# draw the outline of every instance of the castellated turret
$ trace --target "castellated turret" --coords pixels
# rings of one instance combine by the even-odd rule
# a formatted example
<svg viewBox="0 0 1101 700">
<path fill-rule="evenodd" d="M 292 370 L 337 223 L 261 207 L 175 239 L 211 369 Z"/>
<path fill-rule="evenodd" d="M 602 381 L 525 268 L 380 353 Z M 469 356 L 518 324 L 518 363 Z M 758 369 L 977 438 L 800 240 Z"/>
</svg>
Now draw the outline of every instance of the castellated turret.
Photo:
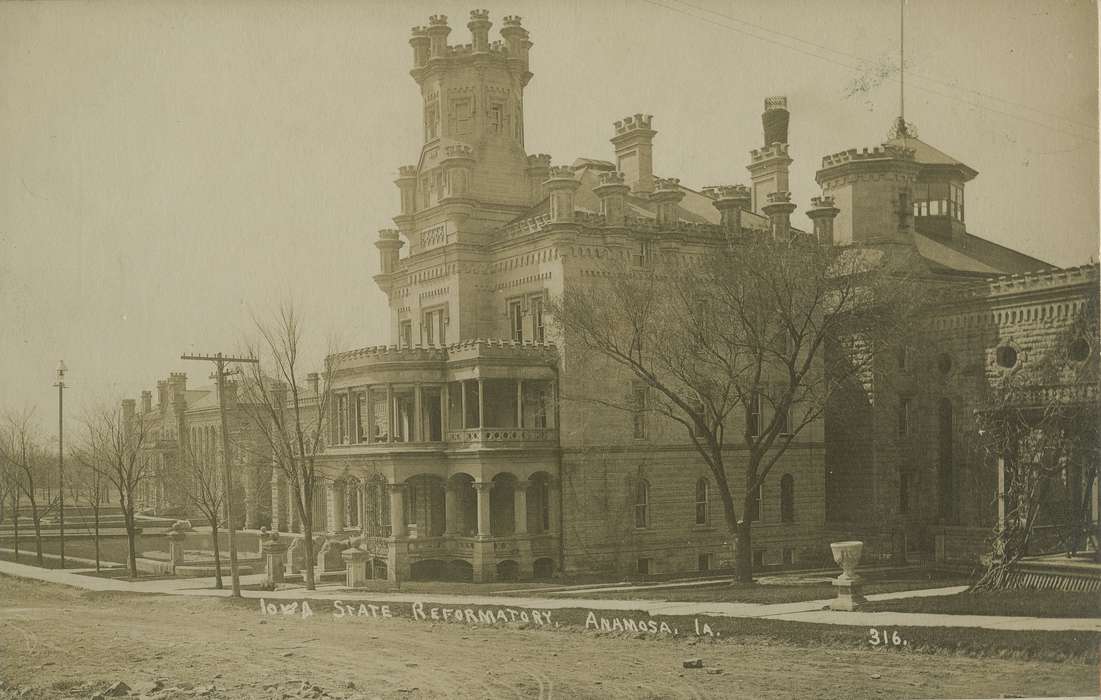
<svg viewBox="0 0 1101 700">
<path fill-rule="evenodd" d="M 816 180 L 821 187 L 823 195 L 831 197 L 839 211 L 833 222 L 833 241 L 838 244 L 872 241 L 888 241 L 911 242 L 913 232 L 913 190 L 921 165 L 915 162 L 914 150 L 886 144 L 872 149 L 851 149 L 826 156 L 822 160 L 822 167 L 816 174 Z"/>
<path fill-rule="evenodd" d="M 747 168 L 751 175 L 752 206 L 754 211 L 763 214 L 763 208 L 768 202 L 768 197 L 770 193 L 790 191 L 789 182 L 789 166 L 793 162 L 789 155 L 788 138 L 789 113 L 787 107 L 787 97 L 766 97 L 762 119 L 765 142 L 763 148 L 751 150 L 751 161 Z"/>
<path fill-rule="evenodd" d="M 657 132 L 652 129 L 652 116 L 645 114 L 634 114 L 614 123 L 614 135 L 611 140 L 615 149 L 618 171 L 624 174 L 625 182 L 635 194 L 647 194 L 654 191 L 653 159 L 653 138 Z"/>
</svg>

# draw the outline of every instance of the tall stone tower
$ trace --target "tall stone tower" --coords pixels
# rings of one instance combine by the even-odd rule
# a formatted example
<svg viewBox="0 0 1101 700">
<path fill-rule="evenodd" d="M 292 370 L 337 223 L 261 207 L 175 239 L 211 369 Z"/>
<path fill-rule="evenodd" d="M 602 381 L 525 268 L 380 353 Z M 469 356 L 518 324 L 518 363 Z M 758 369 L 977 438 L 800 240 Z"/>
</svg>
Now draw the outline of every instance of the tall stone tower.
<svg viewBox="0 0 1101 700">
<path fill-rule="evenodd" d="M 778 192 L 789 192 L 789 167 L 792 161 L 788 153 L 788 134 L 789 116 L 786 97 L 780 96 L 766 98 L 762 118 L 764 137 L 764 147 L 751 151 L 751 162 L 747 167 L 751 175 L 752 210 L 763 214 L 763 208 L 769 201 L 769 195 Z"/>
<path fill-rule="evenodd" d="M 549 164 L 549 156 L 527 156 L 524 147 L 523 91 L 530 80 L 529 55 L 532 43 L 518 16 L 505 16 L 498 41 L 490 41 L 491 22 L 487 10 L 472 10 L 468 24 L 472 43 L 448 45 L 451 28 L 445 15 L 433 15 L 426 26 L 413 27 L 410 43 L 413 50 L 412 76 L 420 89 L 423 144 L 416 164 L 399 167 L 400 214 L 393 218 L 398 228 L 380 231 L 377 243 L 382 261 L 375 280 L 390 299 L 392 343 L 406 345 L 451 343 L 479 336 L 479 309 L 483 304 L 477 271 L 484 268 L 487 233 L 541 201 Z M 399 257 L 401 248 L 408 250 L 408 258 Z M 421 299 L 431 299 L 435 305 L 421 304 Z"/>
</svg>

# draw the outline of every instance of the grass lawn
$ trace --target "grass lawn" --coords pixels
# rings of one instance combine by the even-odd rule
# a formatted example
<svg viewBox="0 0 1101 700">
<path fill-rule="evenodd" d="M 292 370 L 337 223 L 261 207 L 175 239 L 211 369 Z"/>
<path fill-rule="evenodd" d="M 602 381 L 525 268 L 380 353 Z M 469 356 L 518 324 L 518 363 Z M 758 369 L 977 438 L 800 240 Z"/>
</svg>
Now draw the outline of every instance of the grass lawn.
<svg viewBox="0 0 1101 700">
<path fill-rule="evenodd" d="M 11 551 L 6 551 L 0 552 L 0 560 L 13 562 L 33 566 L 39 566 L 36 557 L 33 542 L 28 550 L 21 542 L 21 545 L 18 557 Z M 42 568 L 51 569 L 61 569 L 61 563 L 58 558 L 44 557 L 43 559 Z M 82 562 L 76 562 L 68 558 L 69 553 L 67 550 L 67 558 L 65 564 L 65 569 L 76 569 L 87 568 L 87 564 Z"/>
<path fill-rule="evenodd" d="M 797 584 L 756 584 L 748 586 L 734 586 L 723 582 L 702 586 L 625 590 L 615 590 L 573 593 L 565 592 L 556 595 L 594 599 L 649 600 L 661 600 L 683 602 L 701 601 L 708 602 L 732 602 L 766 604 L 799 602 L 834 598 L 836 594 L 834 586 L 828 582 Z M 863 574 L 865 579 L 864 595 L 871 594 L 970 584 L 970 579 L 960 574 L 930 570 L 902 570 L 898 571 L 879 571 Z"/>
<path fill-rule="evenodd" d="M 1057 618 L 1071 617 L 1082 618 L 1101 617 L 1101 594 L 1092 593 L 1041 590 L 1012 590 L 967 592 L 955 595 L 904 599 L 868 603 L 866 610 L 878 612 L 885 611 L 973 615 L 1021 616 Z"/>
</svg>

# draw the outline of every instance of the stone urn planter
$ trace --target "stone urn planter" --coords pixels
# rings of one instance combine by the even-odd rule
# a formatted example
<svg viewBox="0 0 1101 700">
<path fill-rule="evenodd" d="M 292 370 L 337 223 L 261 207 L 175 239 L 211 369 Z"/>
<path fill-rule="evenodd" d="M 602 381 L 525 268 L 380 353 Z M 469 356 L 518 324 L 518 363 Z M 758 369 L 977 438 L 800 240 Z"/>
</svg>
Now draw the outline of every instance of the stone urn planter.
<svg viewBox="0 0 1101 700">
<path fill-rule="evenodd" d="M 185 542 L 187 538 L 187 532 L 192 529 L 190 521 L 180 520 L 176 520 L 165 533 L 166 538 L 169 543 L 169 547 L 170 572 L 174 574 L 177 566 L 184 563 L 185 553 Z"/>
<path fill-rule="evenodd" d="M 842 568 L 842 574 L 835 579 L 833 583 L 837 590 L 837 597 L 831 602 L 830 609 L 850 611 L 855 610 L 866 601 L 861 591 L 861 578 L 856 572 L 861 557 L 864 544 L 862 541 L 845 541 L 830 544 L 835 562 Z"/>
</svg>

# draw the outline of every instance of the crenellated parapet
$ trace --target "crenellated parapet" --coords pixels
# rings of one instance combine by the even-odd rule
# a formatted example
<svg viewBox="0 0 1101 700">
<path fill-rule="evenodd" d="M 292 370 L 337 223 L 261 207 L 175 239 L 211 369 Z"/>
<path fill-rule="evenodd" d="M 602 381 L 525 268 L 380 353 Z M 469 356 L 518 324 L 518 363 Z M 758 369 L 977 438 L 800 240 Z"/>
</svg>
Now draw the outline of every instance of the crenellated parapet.
<svg viewBox="0 0 1101 700">
<path fill-rule="evenodd" d="M 740 235 L 742 227 L 742 212 L 751 209 L 751 193 L 748 187 L 740 185 L 716 185 L 705 187 L 701 192 L 713 200 L 713 206 L 720 212 L 720 224 L 727 232 Z"/>
<path fill-rule="evenodd" d="M 652 124 L 652 115 L 644 114 L 639 114 L 628 116 L 621 120 L 614 122 L 614 127 L 616 135 L 622 135 L 641 130 L 650 132 Z"/>
<path fill-rule="evenodd" d="M 855 148 L 824 156 L 822 160 L 822 169 L 834 167 L 853 162 L 864 162 L 878 160 L 905 160 L 914 161 L 915 149 L 903 148 L 885 144 L 879 147 L 858 149 Z"/>
<path fill-rule="evenodd" d="M 750 151 L 752 163 L 760 163 L 771 160 L 778 159 L 785 159 L 791 162 L 789 154 L 789 144 L 777 142 L 759 149 L 754 149 Z"/>
<path fill-rule="evenodd" d="M 599 173 L 599 184 L 592 190 L 601 200 L 601 213 L 606 224 L 614 226 L 620 226 L 624 223 L 625 209 L 625 200 L 630 188 L 625 183 L 624 173 L 617 171 Z"/>
<path fill-rule="evenodd" d="M 573 221 L 574 215 L 574 195 L 581 183 L 575 178 L 573 168 L 566 166 L 552 166 L 549 171 L 549 177 L 543 184 L 544 190 L 549 197 L 550 219 L 552 223 L 568 223 Z"/>
<path fill-rule="evenodd" d="M 833 196 L 815 196 L 811 200 L 811 207 L 806 213 L 812 222 L 815 236 L 821 245 L 833 245 L 835 241 L 834 234 L 834 220 L 840 211 L 835 205 Z"/>
</svg>

